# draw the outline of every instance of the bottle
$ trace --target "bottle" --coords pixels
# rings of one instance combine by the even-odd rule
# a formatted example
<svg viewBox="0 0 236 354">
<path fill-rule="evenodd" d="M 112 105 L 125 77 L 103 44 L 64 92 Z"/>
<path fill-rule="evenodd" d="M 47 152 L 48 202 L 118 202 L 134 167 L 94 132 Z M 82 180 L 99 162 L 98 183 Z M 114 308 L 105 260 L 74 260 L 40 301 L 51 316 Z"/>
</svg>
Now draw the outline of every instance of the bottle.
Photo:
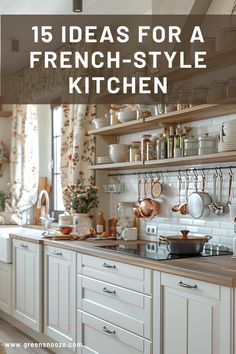
<svg viewBox="0 0 236 354">
<path fill-rule="evenodd" d="M 184 128 L 180 131 L 180 148 L 184 150 L 184 140 L 188 137 L 187 132 L 187 131 L 186 127 L 182 127 Z"/>
<path fill-rule="evenodd" d="M 174 140 L 174 148 L 180 148 L 180 130 L 177 126 L 175 135 Z"/>
<path fill-rule="evenodd" d="M 105 220 L 103 216 L 103 213 L 102 212 L 98 212 L 97 218 L 96 231 L 98 235 L 101 235 L 105 230 Z"/>
<path fill-rule="evenodd" d="M 162 159 L 166 159 L 167 157 L 167 138 L 166 134 L 167 130 L 166 129 L 168 128 L 164 128 L 164 131 L 162 135 L 160 135 L 159 148 L 159 158 Z"/>
<path fill-rule="evenodd" d="M 171 127 L 169 129 L 169 135 L 167 145 L 167 157 L 169 158 L 173 158 L 174 156 L 174 129 L 175 128 Z"/>
</svg>

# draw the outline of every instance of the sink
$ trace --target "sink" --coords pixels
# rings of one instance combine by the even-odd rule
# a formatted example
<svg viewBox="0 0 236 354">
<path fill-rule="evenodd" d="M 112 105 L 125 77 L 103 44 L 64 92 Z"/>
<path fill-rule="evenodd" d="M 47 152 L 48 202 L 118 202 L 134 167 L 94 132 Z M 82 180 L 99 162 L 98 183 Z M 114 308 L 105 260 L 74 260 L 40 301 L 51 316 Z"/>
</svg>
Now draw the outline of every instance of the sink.
<svg viewBox="0 0 236 354">
<path fill-rule="evenodd" d="M 4 227 L 0 227 L 0 261 L 6 263 L 12 263 L 12 239 L 10 238 L 10 234 L 18 234 L 26 236 L 31 236 L 42 237 L 43 231 L 45 231 L 41 229 L 29 228 L 25 228 L 21 226 L 2 226 Z"/>
<path fill-rule="evenodd" d="M 0 261 L 6 263 L 12 263 L 12 241 L 10 237 L 8 236 L 12 233 L 18 233 L 21 228 L 22 230 L 22 227 L 16 227 L 10 226 L 8 227 L 1 227 L 0 230 Z"/>
</svg>

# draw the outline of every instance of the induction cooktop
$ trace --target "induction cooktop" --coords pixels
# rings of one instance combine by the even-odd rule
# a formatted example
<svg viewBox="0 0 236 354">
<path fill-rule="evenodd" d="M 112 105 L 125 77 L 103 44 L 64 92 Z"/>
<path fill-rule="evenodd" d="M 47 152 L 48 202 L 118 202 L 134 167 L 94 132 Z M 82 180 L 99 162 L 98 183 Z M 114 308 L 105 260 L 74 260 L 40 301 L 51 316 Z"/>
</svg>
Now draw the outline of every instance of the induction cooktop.
<svg viewBox="0 0 236 354">
<path fill-rule="evenodd" d="M 225 250 L 216 249 L 218 250 L 204 249 L 202 253 L 195 255 L 178 255 L 169 253 L 165 245 L 159 245 L 159 244 L 155 242 L 148 242 L 146 243 L 142 243 L 124 244 L 104 246 L 97 245 L 97 247 L 109 250 L 115 252 L 117 252 L 143 258 L 156 260 L 158 261 L 174 259 L 193 257 L 206 257 L 215 256 L 232 255 L 232 252 Z"/>
</svg>

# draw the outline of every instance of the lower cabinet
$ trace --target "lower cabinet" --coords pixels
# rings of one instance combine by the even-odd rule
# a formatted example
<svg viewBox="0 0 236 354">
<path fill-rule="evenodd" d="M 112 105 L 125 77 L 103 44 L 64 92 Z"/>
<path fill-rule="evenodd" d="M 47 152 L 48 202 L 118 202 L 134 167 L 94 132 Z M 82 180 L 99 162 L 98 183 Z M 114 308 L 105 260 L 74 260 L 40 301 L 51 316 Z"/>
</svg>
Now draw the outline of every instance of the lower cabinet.
<svg viewBox="0 0 236 354">
<path fill-rule="evenodd" d="M 11 314 L 12 310 L 12 264 L 11 264 L 0 262 L 0 310 L 1 310 L 9 314 Z"/>
<path fill-rule="evenodd" d="M 34 243 L 17 240 L 13 239 L 13 316 L 20 321 L 36 331 L 41 332 L 42 328 L 42 246 L 38 244 Z"/>
<path fill-rule="evenodd" d="M 44 312 L 44 325 L 45 323 L 44 331 L 48 336 L 61 343 L 76 343 L 76 253 L 66 250 L 49 246 L 46 246 L 44 252 Z"/>
<path fill-rule="evenodd" d="M 154 354 L 233 354 L 233 341 L 232 313 L 233 303 L 233 289 L 188 278 L 162 273 L 154 272 L 154 297 L 155 301 L 154 308 Z"/>
</svg>

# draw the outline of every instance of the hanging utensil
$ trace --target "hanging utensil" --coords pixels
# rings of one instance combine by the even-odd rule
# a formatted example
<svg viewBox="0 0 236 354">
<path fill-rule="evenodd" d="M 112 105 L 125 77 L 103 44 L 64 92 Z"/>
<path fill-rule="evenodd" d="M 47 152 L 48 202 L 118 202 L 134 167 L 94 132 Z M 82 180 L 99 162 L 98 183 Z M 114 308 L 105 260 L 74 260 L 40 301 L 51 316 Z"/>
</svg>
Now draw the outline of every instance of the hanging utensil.
<svg viewBox="0 0 236 354">
<path fill-rule="evenodd" d="M 156 182 L 152 177 L 151 192 L 153 198 L 157 198 L 160 197 L 160 196 L 162 192 L 162 184 L 160 182 L 160 176 L 158 173 L 157 178 Z"/>
<path fill-rule="evenodd" d="M 218 216 L 222 216 L 224 212 L 224 207 L 222 203 L 223 195 L 223 175 L 221 170 L 220 168 L 219 175 L 219 195 L 217 207 L 215 211 L 215 214 Z"/>
<path fill-rule="evenodd" d="M 138 218 L 142 218 L 142 216 L 139 209 L 140 204 L 141 200 L 141 186 L 142 182 L 140 176 L 138 179 L 138 198 L 133 208 L 133 214 Z"/>
<path fill-rule="evenodd" d="M 217 169 L 216 169 L 213 175 L 213 195 L 212 202 L 209 206 L 210 210 L 212 213 L 216 213 L 218 207 L 217 198 L 217 193 L 216 191 L 218 175 Z"/>
<path fill-rule="evenodd" d="M 230 168 L 229 177 L 229 182 L 228 195 L 227 206 L 230 206 L 231 204 L 231 198 L 232 188 L 233 174 L 231 169 Z"/>
<path fill-rule="evenodd" d="M 209 216 L 210 210 L 209 206 L 212 202 L 211 198 L 208 193 L 205 192 L 206 178 L 204 171 L 202 171 L 202 191 L 198 191 L 198 175 L 196 171 L 194 171 L 195 176 L 194 180 L 195 190 L 190 196 L 188 202 L 189 212 L 192 217 L 196 219 Z"/>
<path fill-rule="evenodd" d="M 189 214 L 188 201 L 189 184 L 189 177 L 187 172 L 186 173 L 185 178 L 186 180 L 185 200 L 185 202 L 182 206 L 181 204 L 180 210 L 180 213 L 183 215 L 185 215 Z"/>
<path fill-rule="evenodd" d="M 178 183 L 178 204 L 176 204 L 176 205 L 172 207 L 172 212 L 178 212 L 180 209 L 181 205 L 180 200 L 181 196 L 182 182 L 182 178 L 180 173 L 179 172 Z"/>
<path fill-rule="evenodd" d="M 156 201 L 149 197 L 147 197 L 148 189 L 148 180 L 149 179 L 145 178 L 144 185 L 144 198 L 140 203 L 139 210 L 142 217 L 147 218 L 152 218 L 156 216 L 159 212 L 159 205 Z"/>
</svg>

